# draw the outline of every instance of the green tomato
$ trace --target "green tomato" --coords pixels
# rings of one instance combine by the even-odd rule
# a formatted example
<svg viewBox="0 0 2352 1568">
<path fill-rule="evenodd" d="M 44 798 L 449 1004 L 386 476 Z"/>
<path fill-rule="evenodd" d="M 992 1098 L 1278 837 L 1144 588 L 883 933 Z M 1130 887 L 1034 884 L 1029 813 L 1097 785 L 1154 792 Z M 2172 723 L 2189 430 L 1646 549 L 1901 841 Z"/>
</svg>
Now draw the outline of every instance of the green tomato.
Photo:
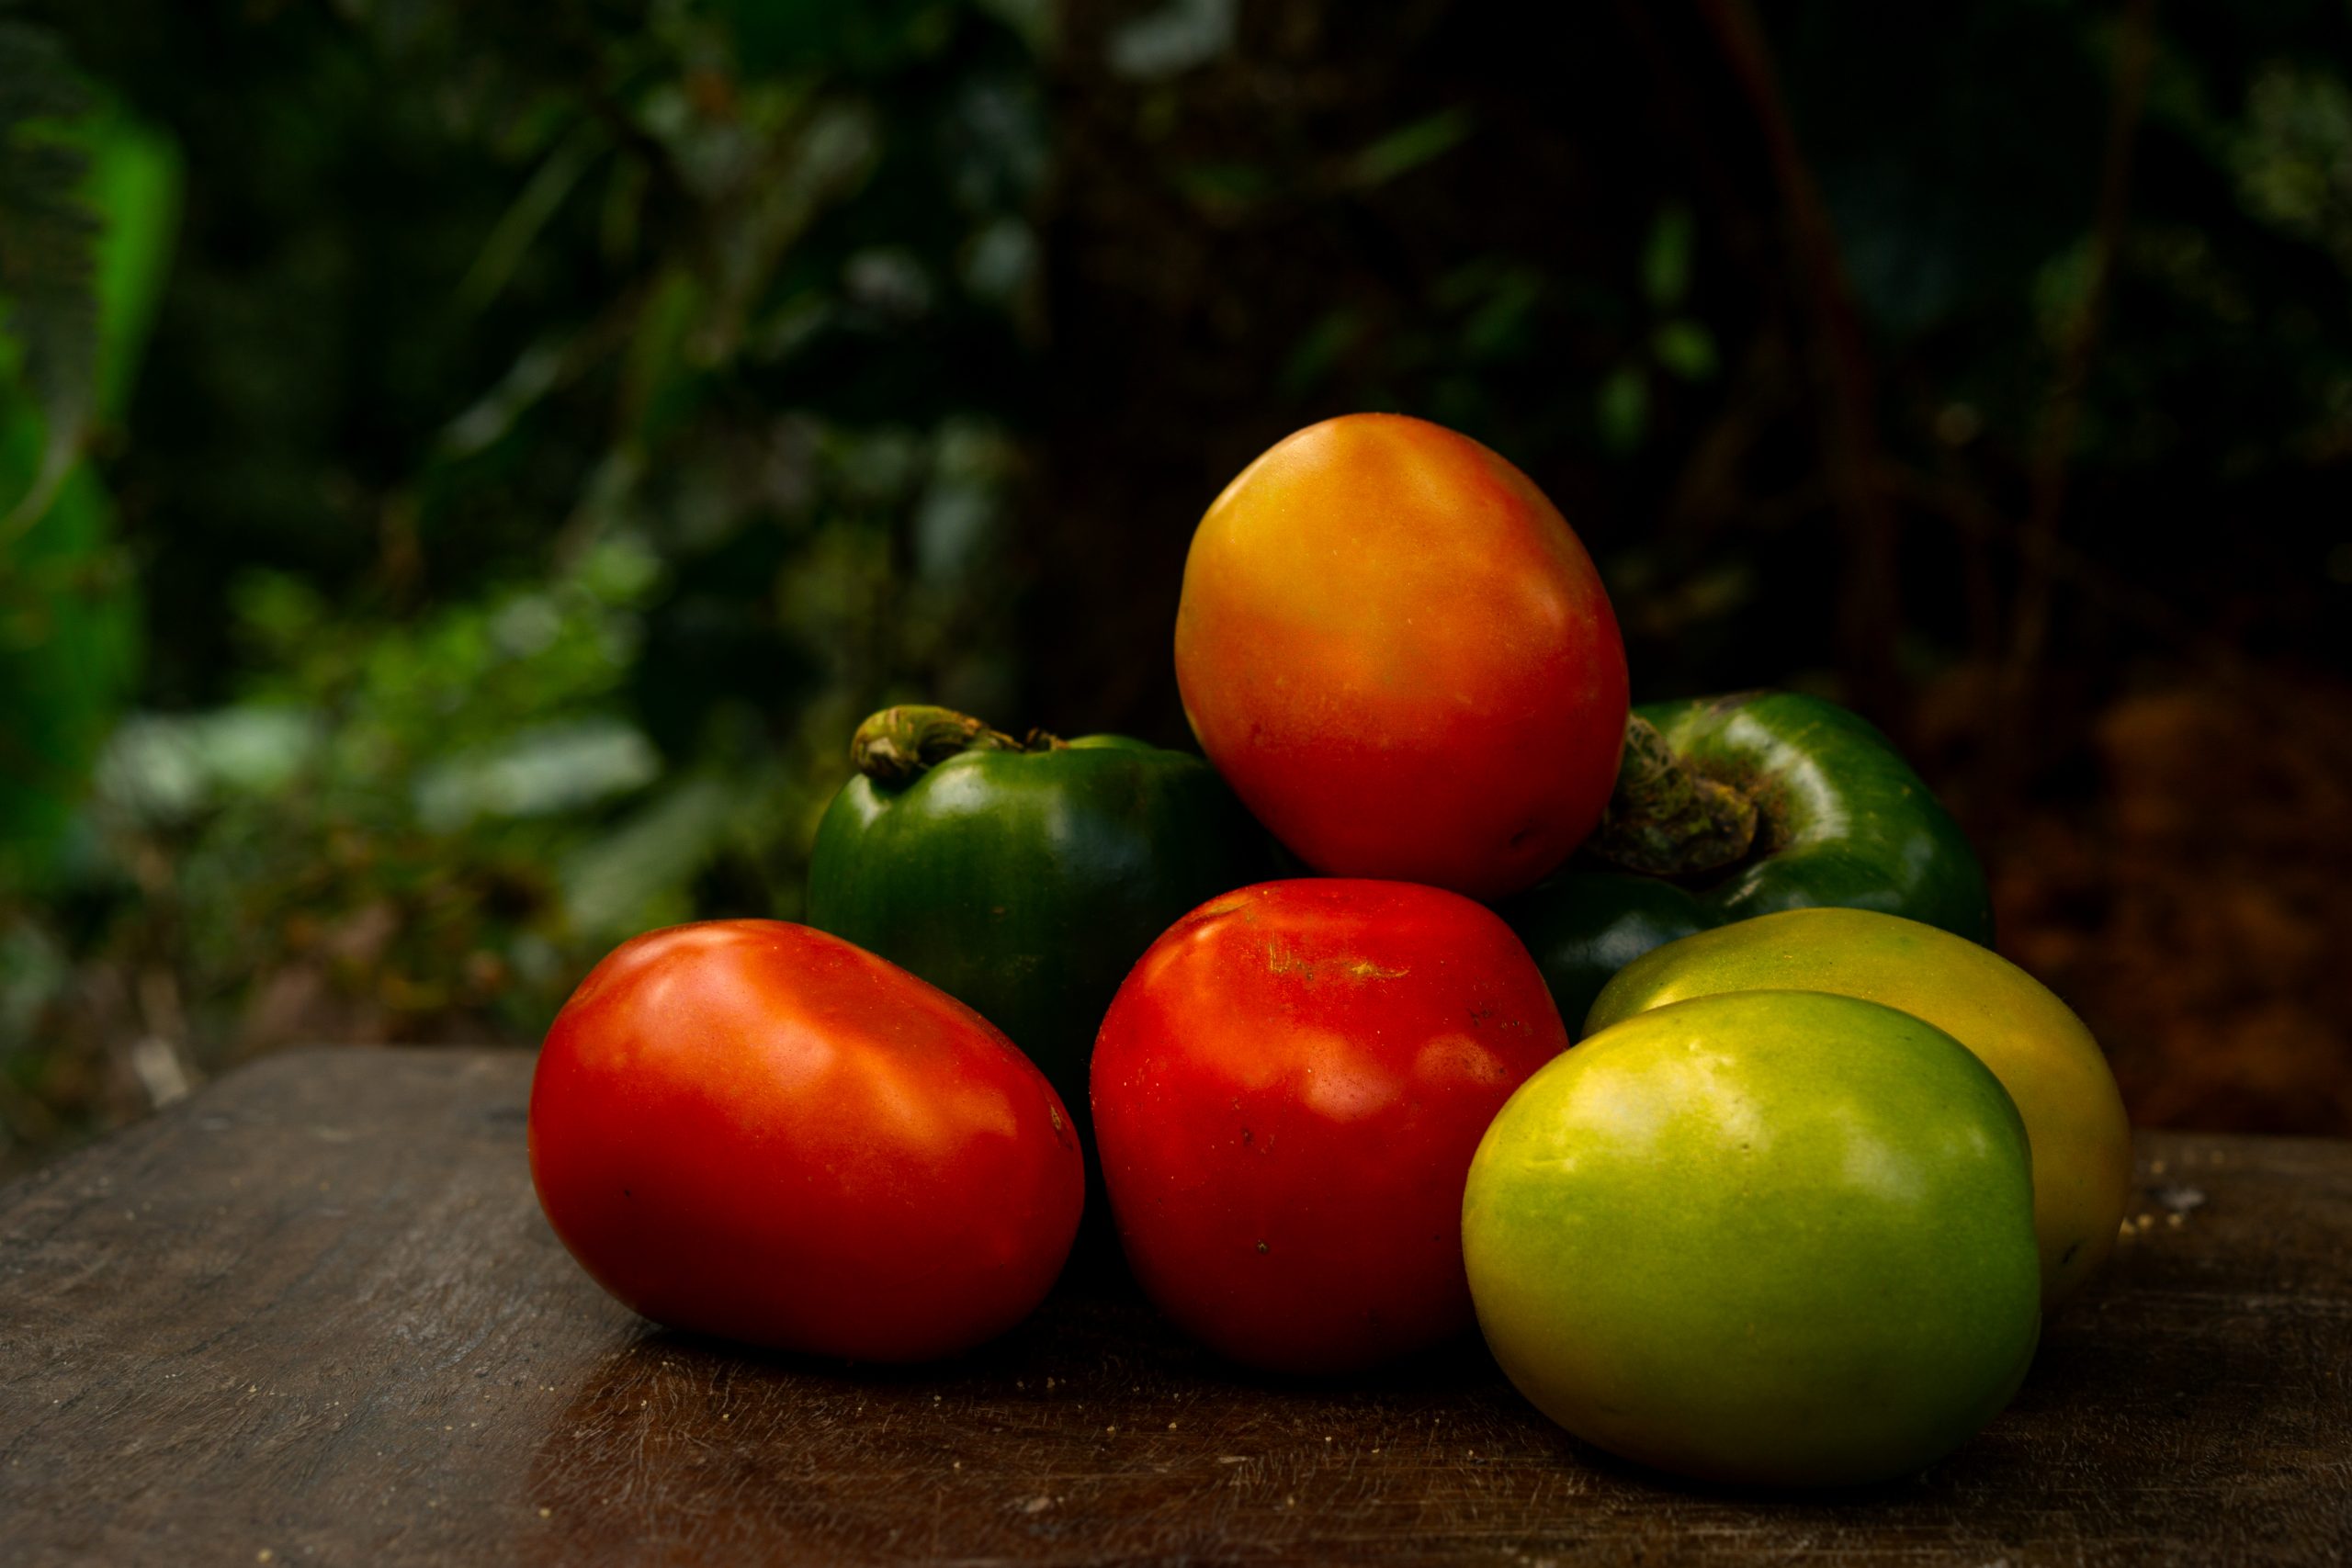
<svg viewBox="0 0 2352 1568">
<path fill-rule="evenodd" d="M 1476 1154 L 1464 1198 L 1464 1260 L 1480 1325 L 1501 1368 L 1533 1404 L 1580 1438 L 1637 1461 L 1708 1480 L 1784 1485 L 1844 1485 L 1910 1474 L 1957 1447 L 2003 1408 L 2025 1374 L 2039 1337 L 2039 1281 L 2028 1139 L 2015 1107 L 1992 1072 L 1949 1035 L 1903 1012 L 1848 997 L 1785 991 L 1721 995 L 1659 1008 L 1599 1033 L 1537 1071 L 1501 1110 Z"/>
<path fill-rule="evenodd" d="M 1762 916 L 1684 938 L 1639 958 L 1607 985 L 1586 1020 L 1592 1033 L 1645 1010 L 1701 996 L 1754 989 L 1806 989 L 1862 998 L 1913 1014 L 1961 1041 L 1998 1077 L 2024 1119 L 2031 1146 L 2044 1311 L 2052 1310 L 2079 1289 L 2114 1247 L 2132 1184 L 2132 1129 L 2118 1088 L 2096 1039 L 2060 998 L 2016 965 L 1976 943 L 1917 921 L 1862 909 L 1819 908 Z"/>
</svg>

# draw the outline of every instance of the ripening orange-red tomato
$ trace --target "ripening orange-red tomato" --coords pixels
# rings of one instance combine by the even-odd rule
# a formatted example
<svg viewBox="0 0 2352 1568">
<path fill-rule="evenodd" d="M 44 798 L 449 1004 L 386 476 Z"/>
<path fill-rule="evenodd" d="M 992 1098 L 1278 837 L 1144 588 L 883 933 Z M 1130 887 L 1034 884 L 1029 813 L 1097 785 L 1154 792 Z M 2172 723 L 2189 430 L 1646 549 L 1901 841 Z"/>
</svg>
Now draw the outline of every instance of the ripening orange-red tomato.
<svg viewBox="0 0 2352 1568">
<path fill-rule="evenodd" d="M 1310 865 L 1329 874 L 1416 881 L 1489 899 L 1530 886 L 1560 863 L 1596 826 L 1614 783 L 1629 703 L 1624 649 L 1611 606 L 1589 554 L 1555 508 L 1521 470 L 1476 441 L 1436 424 L 1399 415 L 1351 414 L 1301 430 L 1261 456 L 1213 502 L 1191 543 L 1176 632 L 1176 669 L 1186 712 L 1206 754 L 1265 826 Z"/>
</svg>

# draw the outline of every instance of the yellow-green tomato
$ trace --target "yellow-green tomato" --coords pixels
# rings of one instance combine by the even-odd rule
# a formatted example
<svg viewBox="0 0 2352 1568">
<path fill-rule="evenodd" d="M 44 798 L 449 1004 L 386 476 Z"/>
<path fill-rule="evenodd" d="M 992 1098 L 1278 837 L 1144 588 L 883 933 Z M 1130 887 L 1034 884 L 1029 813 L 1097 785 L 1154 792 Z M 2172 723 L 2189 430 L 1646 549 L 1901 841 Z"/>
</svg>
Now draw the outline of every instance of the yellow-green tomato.
<svg viewBox="0 0 2352 1568">
<path fill-rule="evenodd" d="M 1813 908 L 1770 915 L 1712 930 L 1654 950 L 1619 973 L 1598 998 L 1585 1025 L 1589 1034 L 1661 1005 L 1723 992 L 1770 988 L 1823 991 L 1866 998 L 1912 1013 L 1961 1041 L 1997 1075 L 2022 1114 L 2031 1144 L 2045 1311 L 2053 1309 L 2076 1291 L 2113 1248 L 2132 1186 L 2130 1124 L 2115 1080 L 2094 1037 L 2063 1001 L 2021 969 L 1984 947 L 1936 928 L 1886 914 L 1852 908 Z"/>
<path fill-rule="evenodd" d="M 2030 1365 L 2041 1325 L 2030 1162 L 2024 1127 L 1998 1080 L 1958 1042 L 1905 1013 L 1849 997 L 1757 991 L 1703 998 L 1649 1011 L 1595 1035 L 1539 1070 L 1509 1100 L 1482 1141 L 1466 1182 L 1464 1258 L 1479 1324 L 1499 1365 L 1532 1403 L 1582 1439 L 1647 1465 L 1714 1481 L 1801 1486 L 1855 1484 L 1915 1472 L 1962 1443 L 2005 1406 Z"/>
</svg>

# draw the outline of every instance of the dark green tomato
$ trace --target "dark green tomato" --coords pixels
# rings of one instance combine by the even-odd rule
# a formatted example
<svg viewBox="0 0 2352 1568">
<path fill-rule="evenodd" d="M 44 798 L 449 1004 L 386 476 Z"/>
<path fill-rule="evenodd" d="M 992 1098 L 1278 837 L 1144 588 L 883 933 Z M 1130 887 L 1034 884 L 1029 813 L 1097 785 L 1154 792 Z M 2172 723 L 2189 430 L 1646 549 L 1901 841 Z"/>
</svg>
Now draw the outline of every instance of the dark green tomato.
<svg viewBox="0 0 2352 1568">
<path fill-rule="evenodd" d="M 1089 1060 L 1096 1032 L 1122 979 L 1162 931 L 1204 900 L 1271 875 L 1266 836 L 1201 758 L 1107 735 L 1035 749 L 960 750 L 897 785 L 860 773 L 841 790 L 822 818 L 812 851 L 807 922 L 891 960 L 965 1002 L 1004 1032 L 1045 1073 L 1083 1127 L 1087 1121 Z"/>
<path fill-rule="evenodd" d="M 1542 967 L 1565 1020 L 1582 1020 L 1609 977 L 1632 961 L 1669 942 L 1739 919 L 1792 908 L 1828 906 L 1878 910 L 1930 924 L 1987 946 L 1992 939 L 1991 908 L 1981 866 L 1962 830 L 1886 739 L 1860 716 L 1824 700 L 1796 694 L 1766 692 L 1642 706 L 1635 715 L 1655 726 L 1677 762 L 1754 805 L 1755 840 L 1741 858 L 1717 871 L 1673 877 L 1634 874 L 1580 854 L 1545 882 L 1498 907 Z"/>
</svg>

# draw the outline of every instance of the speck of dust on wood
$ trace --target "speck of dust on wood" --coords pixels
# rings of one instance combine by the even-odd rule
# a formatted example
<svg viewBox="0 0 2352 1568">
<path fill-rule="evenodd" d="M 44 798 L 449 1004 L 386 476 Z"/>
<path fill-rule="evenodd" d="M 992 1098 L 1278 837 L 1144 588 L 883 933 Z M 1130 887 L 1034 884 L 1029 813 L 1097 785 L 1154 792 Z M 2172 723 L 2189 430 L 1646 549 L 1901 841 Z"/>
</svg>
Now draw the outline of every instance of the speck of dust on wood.
<svg viewBox="0 0 2352 1568">
<path fill-rule="evenodd" d="M 624 1565 L 658 1551 L 680 1561 L 1145 1558 L 1359 1561 L 1365 1518 L 1385 1519 L 1379 1555 L 1428 1562 L 1494 1552 L 1608 1563 L 1705 1555 L 1733 1539 L 1745 1555 L 1917 1561 L 1927 1540 L 1952 1562 L 2229 1562 L 2335 1563 L 2352 1531 L 2352 1490 L 2312 1483 L 2352 1468 L 2344 1390 L 2352 1374 L 2352 1147 L 2312 1142 L 2143 1136 L 2148 1182 L 2125 1246 L 2084 1302 L 2052 1318 L 2024 1393 L 1986 1435 L 1916 1481 L 1823 1506 L 1679 1487 L 1577 1446 L 1523 1404 L 1473 1343 L 1347 1384 L 1266 1380 L 1223 1365 L 1166 1327 L 1105 1258 L 1080 1258 L 1035 1319 L 992 1346 L 933 1369 L 878 1369 L 748 1351 L 653 1330 L 598 1292 L 548 1233 L 531 1199 L 520 1131 L 529 1059 L 499 1053 L 358 1050 L 274 1058 L 209 1087 L 170 1111 L 0 1191 L 0 1269 L 10 1300 L 0 1371 L 0 1490 L 10 1568 L 152 1560 L 167 1540 L 173 1560 Z M 370 1134 L 341 1143 L 285 1134 L 351 1113 L 368 1107 Z M 320 1183 L 375 1196 L 328 1224 L 313 1206 Z M 1345 1474 L 1344 1504 L 1304 1483 Z M 2164 1184 L 2195 1168 L 2197 1202 Z"/>
</svg>

